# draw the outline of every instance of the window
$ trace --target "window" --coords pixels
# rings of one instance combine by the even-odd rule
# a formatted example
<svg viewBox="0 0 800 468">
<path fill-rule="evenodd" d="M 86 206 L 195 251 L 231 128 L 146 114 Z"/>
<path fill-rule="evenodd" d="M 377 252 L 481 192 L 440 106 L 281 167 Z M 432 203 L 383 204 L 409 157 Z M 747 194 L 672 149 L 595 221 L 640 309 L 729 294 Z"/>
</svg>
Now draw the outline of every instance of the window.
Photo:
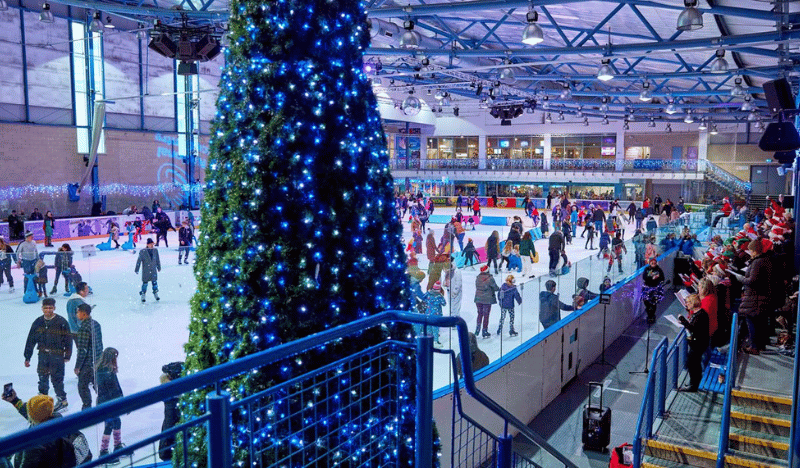
<svg viewBox="0 0 800 468">
<path fill-rule="evenodd" d="M 534 135 L 512 135 L 508 136 L 487 137 L 487 158 L 494 159 L 542 159 L 544 152 L 544 141 L 542 136 Z"/>
<path fill-rule="evenodd" d="M 478 159 L 478 137 L 433 137 L 427 139 L 427 159 L 433 160 L 436 159 Z"/>
<path fill-rule="evenodd" d="M 551 155 L 552 159 L 615 159 L 616 151 L 616 135 L 579 135 L 577 136 L 553 136 L 551 140 Z"/>
</svg>

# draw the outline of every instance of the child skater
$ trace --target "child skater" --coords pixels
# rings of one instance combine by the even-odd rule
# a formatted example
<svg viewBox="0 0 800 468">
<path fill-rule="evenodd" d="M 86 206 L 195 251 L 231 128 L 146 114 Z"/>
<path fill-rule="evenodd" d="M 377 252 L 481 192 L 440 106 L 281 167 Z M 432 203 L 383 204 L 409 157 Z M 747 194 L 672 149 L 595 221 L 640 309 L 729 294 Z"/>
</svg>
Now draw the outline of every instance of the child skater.
<svg viewBox="0 0 800 468">
<path fill-rule="evenodd" d="M 423 297 L 426 307 L 426 314 L 433 316 L 443 316 L 443 308 L 446 304 L 442 291 L 441 283 L 437 280 L 433 285 L 432 289 L 425 293 Z M 439 338 L 439 327 L 433 326 L 431 327 L 431 333 L 436 344 L 441 344 Z"/>
<path fill-rule="evenodd" d="M 522 271 L 522 261 L 518 244 L 517 246 L 512 247 L 512 251 L 508 257 L 508 270 L 510 271 L 515 270 L 519 273 L 523 272 Z"/>
<path fill-rule="evenodd" d="M 37 293 L 39 297 L 48 297 L 47 292 L 47 285 L 48 281 L 47 270 L 49 267 L 44 263 L 43 259 L 39 258 L 34 266 L 34 270 L 36 274 L 35 284 Z"/>
<path fill-rule="evenodd" d="M 467 244 L 462 252 L 462 256 L 464 256 L 464 267 L 469 266 L 474 271 L 474 264 L 479 262 L 479 257 L 473 242 L 472 238 L 468 238 Z"/>
<path fill-rule="evenodd" d="M 119 226 L 115 223 L 113 223 L 111 229 L 111 240 L 114 242 L 115 246 L 114 248 L 117 249 L 121 246 L 120 245 L 118 241 L 119 239 L 119 234 L 120 230 Z"/>
<path fill-rule="evenodd" d="M 118 352 L 115 348 L 107 347 L 102 353 L 96 365 L 97 393 L 97 405 L 104 403 L 123 396 L 117 375 L 118 369 L 117 360 Z M 114 444 L 114 451 L 119 450 L 125 446 L 121 441 L 121 421 L 119 417 L 115 417 L 105 421 L 105 426 L 102 437 L 99 455 L 101 457 L 108 454 L 109 441 L 113 432 Z"/>
</svg>

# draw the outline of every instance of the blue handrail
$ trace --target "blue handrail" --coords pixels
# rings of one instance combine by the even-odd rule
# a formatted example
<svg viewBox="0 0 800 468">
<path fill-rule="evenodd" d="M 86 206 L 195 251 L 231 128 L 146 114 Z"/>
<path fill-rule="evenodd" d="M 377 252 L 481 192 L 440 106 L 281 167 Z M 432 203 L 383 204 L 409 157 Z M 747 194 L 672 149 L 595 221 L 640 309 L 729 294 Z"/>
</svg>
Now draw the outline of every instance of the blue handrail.
<svg viewBox="0 0 800 468">
<path fill-rule="evenodd" d="M 462 350 L 469 350 L 468 329 L 463 318 L 422 315 L 393 310 L 373 315 L 254 354 L 189 375 L 163 385 L 99 405 L 81 412 L 44 423 L 0 439 L 0 458 L 64 435 L 78 431 L 90 425 L 100 423 L 111 417 L 124 414 L 180 395 L 198 388 L 204 388 L 212 384 L 272 362 L 277 362 L 315 348 L 322 344 L 387 323 L 396 322 L 442 327 L 456 327 L 459 345 Z M 577 468 L 575 464 L 556 450 L 544 439 L 475 387 L 471 359 L 462 359 L 462 365 L 465 389 L 473 398 L 552 455 L 568 468 Z"/>
<path fill-rule="evenodd" d="M 638 417 L 635 431 L 633 444 L 634 460 L 634 468 L 640 468 L 642 455 L 642 438 L 651 436 L 653 420 L 653 409 L 655 390 L 656 366 L 660 358 L 660 354 L 666 350 L 668 343 L 668 339 L 664 336 L 660 341 L 654 350 L 650 366 L 651 371 L 648 374 L 642 405 Z M 647 435 L 643 436 L 642 431 L 647 430 Z"/>
<path fill-rule="evenodd" d="M 732 400 L 732 391 L 737 373 L 738 335 L 739 326 L 738 319 L 738 313 L 734 313 L 732 318 L 730 340 L 728 355 L 724 398 L 719 440 L 718 447 L 717 468 L 724 468 L 725 464 L 725 457 L 728 451 L 729 434 L 730 424 L 730 415 Z"/>
</svg>

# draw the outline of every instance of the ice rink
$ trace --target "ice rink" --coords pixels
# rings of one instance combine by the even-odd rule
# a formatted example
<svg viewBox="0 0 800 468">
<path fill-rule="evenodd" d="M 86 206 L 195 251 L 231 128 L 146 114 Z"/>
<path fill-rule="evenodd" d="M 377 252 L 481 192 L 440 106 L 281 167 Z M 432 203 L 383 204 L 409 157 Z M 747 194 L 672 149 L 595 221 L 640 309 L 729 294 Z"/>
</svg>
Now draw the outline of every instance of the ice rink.
<svg viewBox="0 0 800 468">
<path fill-rule="evenodd" d="M 156 302 L 149 290 L 146 304 L 139 301 L 140 275 L 133 273 L 137 255 L 122 250 L 98 251 L 96 256 L 83 257 L 80 246 L 100 243 L 106 239 L 67 240 L 75 253 L 74 264 L 94 292 L 86 301 L 94 306 L 92 318 L 102 324 L 103 346 L 119 349 L 119 378 L 123 391 L 127 395 L 158 385 L 162 365 L 184 359 L 183 345 L 188 340 L 189 300 L 197 285 L 190 266 L 177 264 L 177 232 L 168 233 L 170 247 L 158 247 L 162 268 L 158 280 L 161 300 Z M 36 351 L 29 368 L 25 368 L 23 354 L 26 338 L 33 320 L 41 314 L 41 303 L 25 304 L 22 300 L 22 271 L 14 266 L 12 273 L 17 291 L 9 294 L 7 283 L 0 287 L 0 306 L 5 317 L 0 350 L 4 357 L 0 364 L 0 383 L 12 382 L 20 398 L 26 400 L 37 393 Z M 515 327 L 520 336 L 512 338 L 508 335 L 508 317 L 501 336 L 496 335 L 500 314 L 499 305 L 493 305 L 489 325 L 490 338 L 478 338 L 479 346 L 493 361 L 542 331 L 538 316 L 538 295 L 548 277 L 547 239 L 534 242 L 541 260 L 532 266 L 535 278 L 522 278 L 521 274 L 514 273 L 524 302 L 516 307 Z M 571 303 L 576 277 L 590 278 L 589 290 L 596 292 L 606 272 L 607 261 L 593 257 L 597 250 L 584 250 L 584 239 L 579 238 L 565 249 L 572 263 L 592 255 L 592 260 L 583 262 L 568 275 L 556 278 L 562 302 Z M 163 405 L 158 404 L 122 418 L 122 440 L 137 440 L 159 430 L 163 417 Z M 474 332 L 477 313 L 474 302 L 475 278 L 479 272 L 479 266 L 462 269 L 463 287 L 460 315 Z M 0 436 L 27 428 L 28 423 L 9 405 L 4 403 L 0 408 Z M 66 366 L 65 386 L 70 406 L 64 414 L 80 411 L 81 401 L 78 395 L 73 358 Z M 472 237 L 476 247 L 482 247 L 492 231 L 497 230 L 502 241 L 507 237 L 509 227 L 477 225 L 475 231 L 467 231 L 466 238 Z M 435 388 L 440 388 L 453 380 L 445 356 L 437 355 L 437 368 L 441 365 L 442 372 L 435 372 Z M 632 273 L 633 251 L 629 248 L 624 273 L 618 273 L 616 263 L 609 274 L 613 281 Z M 522 210 L 482 208 L 484 216 L 523 216 Z M 62 278 L 56 298 L 56 312 L 66 318 L 64 283 Z M 94 453 L 98 450 L 102 424 L 85 433 Z M 440 336 L 444 348 L 460 349 L 447 331 Z M 429 224 L 438 242 L 443 230 L 443 224 Z M 418 256 L 421 270 L 427 271 L 427 260 L 424 253 Z M 140 450 L 136 459 L 155 461 L 154 457 Z M 435 209 L 435 215 L 452 214 L 453 207 Z M 403 234 L 407 242 L 411 238 L 410 225 L 406 221 Z M 449 291 L 445 290 L 445 314 L 450 313 Z M 503 272 L 494 278 L 500 286 L 509 273 Z M 626 239 L 633 236 L 633 225 L 627 225 Z M 52 288 L 54 273 L 51 269 L 49 276 L 48 291 Z M 39 251 L 56 251 L 39 244 Z M 46 263 L 52 264 L 54 256 L 46 256 Z M 59 246 L 65 241 L 54 241 L 54 245 Z M 427 278 L 421 283 L 424 291 Z M 195 259 L 192 251 L 189 262 Z M 144 241 L 136 245 L 143 248 Z"/>
</svg>

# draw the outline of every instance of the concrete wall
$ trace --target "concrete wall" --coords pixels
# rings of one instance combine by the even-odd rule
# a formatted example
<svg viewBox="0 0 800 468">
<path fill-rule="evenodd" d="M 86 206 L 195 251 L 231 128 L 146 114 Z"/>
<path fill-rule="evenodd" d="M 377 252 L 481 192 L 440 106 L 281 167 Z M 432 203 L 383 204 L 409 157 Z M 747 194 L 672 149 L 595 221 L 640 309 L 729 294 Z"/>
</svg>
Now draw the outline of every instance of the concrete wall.
<svg viewBox="0 0 800 468">
<path fill-rule="evenodd" d="M 63 127 L 0 123 L 0 217 L 5 217 L 12 208 L 30 213 L 35 206 L 42 211 L 53 210 L 55 217 L 87 215 L 91 208 L 91 195 L 87 186 L 79 202 L 68 202 L 66 184 L 78 182 L 86 170 L 82 156 L 76 153 L 76 129 L 69 127 Z M 139 206 L 158 198 L 166 208 L 170 202 L 175 206 L 180 205 L 180 188 L 169 186 L 186 182 L 184 165 L 177 151 L 177 134 L 167 133 L 107 130 L 106 135 L 106 154 L 99 155 L 99 176 L 103 193 L 107 196 L 107 210 L 119 211 L 132 204 Z M 202 136 L 195 177 L 203 181 L 208 153 L 208 138 Z"/>
<path fill-rule="evenodd" d="M 750 144 L 746 145 L 738 144 L 710 144 L 708 148 L 708 159 L 721 168 L 743 180 L 750 181 L 750 166 L 754 164 L 760 165 L 765 164 L 765 160 L 773 157 L 773 153 L 768 153 L 759 149 L 757 144 Z"/>
</svg>

